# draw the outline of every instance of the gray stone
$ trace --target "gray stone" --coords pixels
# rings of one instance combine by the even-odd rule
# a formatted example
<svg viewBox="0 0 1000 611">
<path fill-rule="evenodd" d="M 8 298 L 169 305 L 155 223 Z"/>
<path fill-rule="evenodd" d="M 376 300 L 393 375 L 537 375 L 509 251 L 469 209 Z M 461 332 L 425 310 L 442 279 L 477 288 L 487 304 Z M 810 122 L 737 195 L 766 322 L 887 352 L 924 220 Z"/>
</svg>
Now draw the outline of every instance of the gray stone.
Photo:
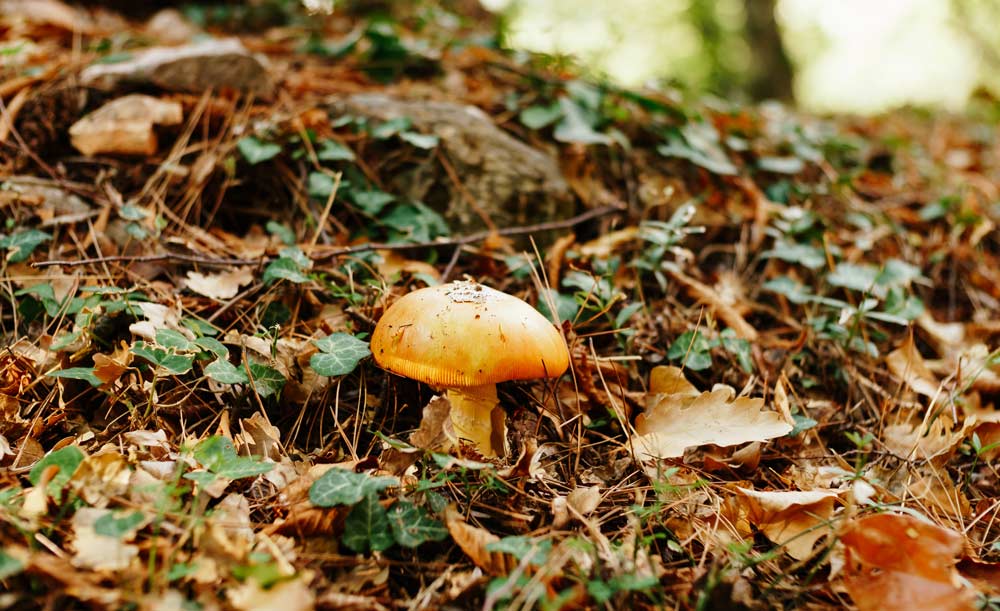
<svg viewBox="0 0 1000 611">
<path fill-rule="evenodd" d="M 262 60 L 250 52 L 236 39 L 217 39 L 176 47 L 154 47 L 136 54 L 133 58 L 118 63 L 93 65 L 82 71 L 81 78 L 84 84 L 112 88 L 122 83 L 152 84 L 167 91 L 199 93 L 211 89 L 230 88 L 262 96 L 268 96 L 273 91 L 273 83 Z"/>
<path fill-rule="evenodd" d="M 436 206 L 456 233 L 485 229 L 485 224 L 469 202 L 470 197 L 498 228 L 510 227 L 569 217 L 573 214 L 574 203 L 556 160 L 548 154 L 531 147 L 498 128 L 485 113 L 475 107 L 442 102 L 403 99 L 383 94 L 358 94 L 333 102 L 331 112 L 337 115 L 347 114 L 382 121 L 400 117 L 410 118 L 415 130 L 436 135 L 462 186 L 457 187 L 435 158 L 423 166 L 389 179 L 394 192 Z M 447 193 L 447 202 L 440 202 L 442 192 Z"/>
</svg>

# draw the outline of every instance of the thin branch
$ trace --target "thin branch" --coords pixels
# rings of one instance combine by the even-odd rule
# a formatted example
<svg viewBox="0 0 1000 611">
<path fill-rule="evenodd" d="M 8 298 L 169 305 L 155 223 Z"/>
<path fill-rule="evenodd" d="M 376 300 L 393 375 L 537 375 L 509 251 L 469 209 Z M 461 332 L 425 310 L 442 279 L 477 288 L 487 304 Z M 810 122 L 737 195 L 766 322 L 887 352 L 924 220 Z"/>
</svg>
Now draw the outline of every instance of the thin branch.
<svg viewBox="0 0 1000 611">
<path fill-rule="evenodd" d="M 494 232 L 484 231 L 448 239 L 425 242 L 409 243 L 385 243 L 371 242 L 354 246 L 325 249 L 317 247 L 318 253 L 312 259 L 318 261 L 375 250 L 392 250 L 397 251 L 444 247 L 457 247 L 484 240 L 492 235 L 513 236 L 571 228 L 588 221 L 615 213 L 624 212 L 624 207 L 613 205 L 593 209 L 567 219 L 501 229 Z M 277 257 L 261 257 L 257 259 L 230 259 L 178 253 L 162 253 L 151 255 L 120 255 L 71 260 L 54 260 L 35 262 L 31 267 L 66 266 L 78 266 L 111 262 L 145 262 L 174 261 L 214 266 L 259 265 L 275 259 Z"/>
</svg>

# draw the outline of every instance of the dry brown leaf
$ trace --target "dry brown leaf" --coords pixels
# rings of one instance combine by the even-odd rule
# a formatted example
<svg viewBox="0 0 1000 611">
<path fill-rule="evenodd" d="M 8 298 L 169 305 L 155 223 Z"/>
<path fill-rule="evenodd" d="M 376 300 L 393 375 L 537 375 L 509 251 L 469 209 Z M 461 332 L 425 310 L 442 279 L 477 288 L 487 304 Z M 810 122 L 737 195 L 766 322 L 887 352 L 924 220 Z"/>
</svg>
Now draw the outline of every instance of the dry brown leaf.
<svg viewBox="0 0 1000 611">
<path fill-rule="evenodd" d="M 710 444 L 725 447 L 753 441 L 761 441 L 788 434 L 793 428 L 776 412 L 763 411 L 764 399 L 756 398 L 735 397 L 735 390 L 727 386 L 718 386 L 710 392 L 706 392 L 693 396 L 688 385 L 682 384 L 683 374 L 676 368 L 656 367 L 653 372 L 655 384 L 651 382 L 651 388 L 670 388 L 681 391 L 674 394 L 650 394 L 645 412 L 637 417 L 635 428 L 638 436 L 632 441 L 639 459 L 682 457 L 686 448 Z"/>
<path fill-rule="evenodd" d="M 933 458 L 944 459 L 952 455 L 964 438 L 971 424 L 969 423 L 958 430 L 954 430 L 950 418 L 944 416 L 934 419 L 927 427 L 922 423 L 902 423 L 889 425 L 884 428 L 882 438 L 885 447 L 899 458 L 925 460 Z"/>
<path fill-rule="evenodd" d="M 233 607 L 241 611 L 311 611 L 315 606 L 315 596 L 309 585 L 315 575 L 310 571 L 305 571 L 294 579 L 282 581 L 265 588 L 252 578 L 237 586 L 227 589 L 226 595 Z"/>
<path fill-rule="evenodd" d="M 923 358 L 914 345 L 911 337 L 907 337 L 906 341 L 898 348 L 887 355 L 886 363 L 890 371 L 914 391 L 935 400 L 941 393 L 941 385 L 937 378 L 928 368 Z"/>
<path fill-rule="evenodd" d="M 253 269 L 249 267 L 237 267 L 227 271 L 208 275 L 193 271 L 188 271 L 184 284 L 188 289 L 198 294 L 217 300 L 229 300 L 236 296 L 242 287 L 253 282 L 254 276 Z"/>
<path fill-rule="evenodd" d="M 800 561 L 810 556 L 817 541 L 832 531 L 828 523 L 833 514 L 835 501 L 840 493 L 833 489 L 801 491 L 759 491 L 737 487 L 740 494 L 739 500 L 749 522 L 765 534 L 770 541 L 783 546 L 790 555 Z"/>
<path fill-rule="evenodd" d="M 153 125 L 177 125 L 183 120 L 181 105 L 177 102 L 160 100 L 151 96 L 140 94 L 131 94 L 116 99 L 88 114 L 72 125 L 69 130 L 72 145 L 87 156 L 103 153 L 111 153 L 131 155 L 153 155 L 157 149 L 157 140 Z"/>
<path fill-rule="evenodd" d="M 493 575 L 500 575 L 507 574 L 516 564 L 513 559 L 505 554 L 486 550 L 487 545 L 500 541 L 499 537 L 482 528 L 467 524 L 459 513 L 453 508 L 447 508 L 445 515 L 445 523 L 452 538 L 455 542 L 472 561 L 476 565 L 487 573 Z"/>
<path fill-rule="evenodd" d="M 110 510 L 86 507 L 78 509 L 72 520 L 74 535 L 72 542 L 75 553 L 71 563 L 76 567 L 97 570 L 122 570 L 128 568 L 138 556 L 139 547 L 125 542 L 134 538 L 138 525 L 129 533 L 122 537 L 102 535 L 95 532 L 94 525 L 97 520 L 111 514 Z"/>
<path fill-rule="evenodd" d="M 106 507 L 112 497 L 122 495 L 128 490 L 131 471 L 125 458 L 111 447 L 107 446 L 96 454 L 87 456 L 70 479 L 69 484 L 86 502 L 95 507 L 101 508 Z"/>
<path fill-rule="evenodd" d="M 973 591 L 958 584 L 955 564 L 965 541 L 961 534 L 926 522 L 911 516 L 887 513 L 863 517 L 852 521 L 840 536 L 846 550 L 845 583 L 850 594 L 860 611 L 970 611 L 975 609 Z"/>
</svg>

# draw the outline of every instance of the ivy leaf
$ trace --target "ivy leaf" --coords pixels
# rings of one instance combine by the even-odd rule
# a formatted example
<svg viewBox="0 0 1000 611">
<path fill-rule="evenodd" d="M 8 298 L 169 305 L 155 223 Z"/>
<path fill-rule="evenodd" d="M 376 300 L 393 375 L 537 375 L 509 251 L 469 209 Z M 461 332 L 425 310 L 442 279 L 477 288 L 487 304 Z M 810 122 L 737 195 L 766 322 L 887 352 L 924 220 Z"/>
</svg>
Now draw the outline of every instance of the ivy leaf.
<svg viewBox="0 0 1000 611">
<path fill-rule="evenodd" d="M 172 329 L 158 329 L 155 335 L 156 343 L 165 348 L 171 349 L 171 348 L 182 351 L 193 350 L 192 342 L 180 332 Z"/>
<path fill-rule="evenodd" d="M 318 375 L 331 377 L 345 375 L 352 372 L 361 360 L 371 355 L 368 344 L 347 333 L 334 333 L 326 337 L 312 341 L 321 351 L 310 358 L 310 365 Z"/>
<path fill-rule="evenodd" d="M 281 372 L 271 367 L 264 365 L 253 363 L 248 366 L 253 380 L 254 389 L 261 398 L 266 398 L 280 393 L 286 381 Z"/>
<path fill-rule="evenodd" d="M 14 263 L 20 262 L 26 260 L 39 245 L 52 238 L 51 234 L 39 230 L 31 229 L 16 233 L 0 238 L 0 248 L 9 250 L 6 257 L 7 261 Z"/>
<path fill-rule="evenodd" d="M 336 181 L 334 177 L 324 172 L 315 171 L 309 174 L 308 183 L 308 193 L 310 197 L 321 200 L 327 200 L 333 192 L 336 185 Z"/>
<path fill-rule="evenodd" d="M 547 106 L 543 105 L 535 105 L 522 110 L 519 116 L 521 123 L 530 129 L 540 129 L 549 125 L 563 117 L 563 111 L 561 106 L 558 102 Z"/>
<path fill-rule="evenodd" d="M 399 501 L 388 511 L 388 519 L 395 542 L 404 547 L 414 548 L 427 541 L 439 541 L 447 537 L 448 532 L 444 525 L 430 516 L 424 508 L 407 501 Z"/>
<path fill-rule="evenodd" d="M 282 257 L 270 263 L 265 270 L 261 278 L 265 284 L 269 284 L 279 279 L 283 279 L 297 284 L 308 283 L 311 279 L 293 259 Z"/>
<path fill-rule="evenodd" d="M 169 373 L 173 375 L 181 375 L 190 371 L 193 365 L 194 355 L 183 355 L 177 354 L 171 349 L 169 350 L 152 345 L 140 340 L 135 343 L 131 348 L 131 352 L 136 355 L 147 360 L 157 367 L 161 367 Z"/>
<path fill-rule="evenodd" d="M 350 148 L 333 140 L 325 139 L 320 142 L 321 146 L 317 154 L 318 159 L 325 161 L 355 161 L 355 155 Z"/>
<path fill-rule="evenodd" d="M 363 553 L 367 551 L 381 551 L 390 547 L 394 541 L 386 511 L 379 502 L 377 495 L 373 493 L 365 496 L 358 504 L 353 507 L 344 524 L 344 534 L 342 540 L 347 547 L 358 553 Z"/>
<path fill-rule="evenodd" d="M 357 503 L 367 495 L 375 495 L 380 491 L 391 486 L 397 486 L 399 482 L 398 478 L 390 476 L 373 476 L 337 468 L 331 468 L 315 481 L 310 488 L 309 494 L 310 502 L 317 507 L 330 507 L 338 505 L 351 505 Z"/>
<path fill-rule="evenodd" d="M 695 371 L 699 371 L 710 368 L 712 364 L 711 349 L 714 344 L 696 331 L 689 331 L 684 333 L 673 342 L 668 351 L 668 358 L 675 361 L 683 359 L 682 366 Z"/>
<path fill-rule="evenodd" d="M 231 480 L 256 476 L 271 471 L 275 464 L 262 462 L 259 458 L 238 456 L 230 439 L 216 435 L 207 438 L 198 443 L 193 452 L 195 459 L 206 469 L 217 475 Z"/>
<path fill-rule="evenodd" d="M 47 374 L 50 377 L 82 380 L 86 381 L 96 388 L 101 386 L 103 383 L 94 373 L 94 367 L 75 367 L 51 372 Z"/>
<path fill-rule="evenodd" d="M 435 148 L 439 142 L 439 137 L 432 134 L 423 134 L 411 131 L 405 131 L 399 134 L 399 135 L 402 140 L 418 148 L 427 150 Z"/>
<path fill-rule="evenodd" d="M 226 359 L 221 357 L 204 367 L 204 371 L 205 375 L 220 383 L 227 384 L 245 384 L 249 382 L 245 372 L 242 369 L 235 366 Z"/>
<path fill-rule="evenodd" d="M 602 144 L 607 145 L 613 143 L 610 137 L 595 130 L 586 110 L 573 100 L 568 97 L 562 97 L 559 101 L 563 116 L 555 129 L 553 136 L 557 141 L 564 142 L 587 144 Z"/>
<path fill-rule="evenodd" d="M 135 511 L 119 517 L 110 512 L 99 517 L 93 524 L 94 532 L 97 534 L 121 539 L 139 528 L 145 521 L 145 515 L 140 511 Z"/>
<path fill-rule="evenodd" d="M 272 159 L 281 152 L 281 147 L 277 144 L 264 141 L 252 136 L 248 136 L 239 140 L 237 144 L 238 149 L 247 162 L 253 165 Z"/>
<path fill-rule="evenodd" d="M 49 494 L 53 496 L 57 495 L 70 479 L 85 458 L 84 452 L 74 444 L 49 453 L 36 463 L 29 473 L 29 481 L 35 486 L 41 481 L 42 473 L 50 466 L 54 465 L 58 467 L 59 471 L 50 481 L 47 489 Z"/>
<path fill-rule="evenodd" d="M 354 204 L 364 212 L 372 216 L 376 216 L 381 213 L 385 206 L 395 200 L 394 196 L 379 190 L 373 190 L 369 191 L 354 191 L 349 195 Z"/>
<path fill-rule="evenodd" d="M 221 341 L 211 337 L 201 337 L 192 342 L 196 347 L 202 351 L 212 354 L 218 358 L 223 359 L 228 358 L 229 351 Z"/>
</svg>

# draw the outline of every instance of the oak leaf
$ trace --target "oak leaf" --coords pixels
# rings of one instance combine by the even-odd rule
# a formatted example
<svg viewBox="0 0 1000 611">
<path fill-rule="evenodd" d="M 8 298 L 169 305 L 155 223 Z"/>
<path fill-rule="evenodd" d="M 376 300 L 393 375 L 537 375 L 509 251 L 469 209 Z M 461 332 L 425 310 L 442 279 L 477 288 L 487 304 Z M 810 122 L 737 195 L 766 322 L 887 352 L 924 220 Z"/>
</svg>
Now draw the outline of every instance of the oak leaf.
<svg viewBox="0 0 1000 611">
<path fill-rule="evenodd" d="M 829 520 L 833 514 L 835 501 L 840 494 L 835 490 L 781 491 L 759 491 L 737 487 L 737 491 L 741 494 L 740 502 L 750 523 L 758 528 L 770 541 L 783 546 L 792 557 L 801 560 L 809 557 L 817 541 L 830 532 Z"/>
<path fill-rule="evenodd" d="M 958 533 L 907 515 L 885 513 L 859 518 L 850 523 L 840 537 L 846 551 L 845 584 L 859 611 L 970 611 L 975 608 L 973 590 L 958 585 L 958 574 L 955 568 L 957 557 L 963 550 L 964 537 Z"/>
<path fill-rule="evenodd" d="M 783 436 L 792 430 L 792 426 L 783 420 L 779 412 L 763 411 L 764 401 L 759 398 L 735 397 L 735 389 L 718 384 L 712 391 L 699 393 L 684 379 L 682 371 L 675 367 L 658 367 L 653 370 L 646 410 L 637 417 L 635 428 L 638 435 L 634 440 L 635 451 L 639 459 L 682 457 L 686 448 L 710 444 L 724 447 Z M 666 393 L 656 392 L 661 389 L 670 391 Z"/>
</svg>

